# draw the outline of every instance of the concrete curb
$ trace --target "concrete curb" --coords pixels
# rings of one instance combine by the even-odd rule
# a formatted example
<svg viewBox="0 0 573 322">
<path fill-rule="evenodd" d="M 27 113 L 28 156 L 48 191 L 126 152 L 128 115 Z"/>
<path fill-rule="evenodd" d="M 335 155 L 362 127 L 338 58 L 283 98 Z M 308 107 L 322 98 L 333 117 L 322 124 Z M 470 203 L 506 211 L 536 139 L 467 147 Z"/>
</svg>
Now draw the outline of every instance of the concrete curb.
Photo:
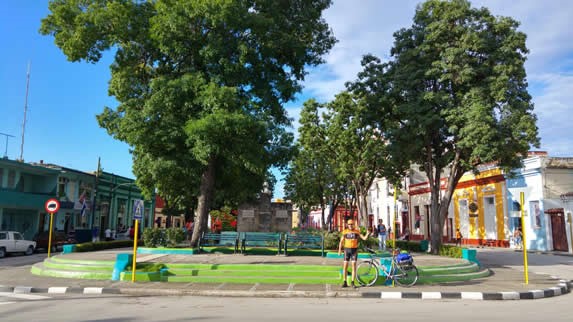
<svg viewBox="0 0 573 322">
<path fill-rule="evenodd" d="M 573 281 L 565 281 L 563 280 L 554 287 L 542 290 L 533 290 L 525 292 L 517 292 L 513 291 L 501 292 L 363 292 L 361 297 L 388 299 L 412 299 L 431 300 L 450 299 L 473 300 L 515 300 L 536 299 L 545 298 L 563 295 L 569 293 L 573 285 Z"/>
<path fill-rule="evenodd" d="M 423 300 L 529 300 L 559 296 L 570 293 L 573 286 L 573 281 L 560 280 L 556 286 L 547 289 L 522 292 L 509 291 L 505 292 L 404 292 L 384 291 L 380 292 L 358 291 L 333 291 L 330 284 L 325 285 L 325 291 L 272 291 L 268 290 L 258 291 L 254 288 L 248 291 L 230 290 L 208 290 L 174 289 L 130 288 L 96 287 L 53 287 L 41 288 L 26 286 L 0 286 L 0 292 L 27 294 L 32 293 L 90 295 L 107 295 L 111 294 L 120 295 L 163 296 L 178 295 L 230 297 L 256 297 L 287 298 L 291 297 L 304 298 L 327 298 L 331 297 L 350 298 L 373 298 L 387 300 L 416 299 Z"/>
</svg>

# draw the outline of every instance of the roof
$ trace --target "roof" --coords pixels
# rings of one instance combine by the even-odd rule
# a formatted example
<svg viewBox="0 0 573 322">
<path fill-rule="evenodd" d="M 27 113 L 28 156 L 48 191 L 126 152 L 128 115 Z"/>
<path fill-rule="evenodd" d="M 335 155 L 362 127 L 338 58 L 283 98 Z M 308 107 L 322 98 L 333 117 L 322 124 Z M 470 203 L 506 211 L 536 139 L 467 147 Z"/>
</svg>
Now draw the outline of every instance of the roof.
<svg viewBox="0 0 573 322">
<path fill-rule="evenodd" d="M 546 210 L 545 209 L 545 213 L 550 214 L 563 214 L 564 212 L 564 208 L 551 208 Z"/>
</svg>

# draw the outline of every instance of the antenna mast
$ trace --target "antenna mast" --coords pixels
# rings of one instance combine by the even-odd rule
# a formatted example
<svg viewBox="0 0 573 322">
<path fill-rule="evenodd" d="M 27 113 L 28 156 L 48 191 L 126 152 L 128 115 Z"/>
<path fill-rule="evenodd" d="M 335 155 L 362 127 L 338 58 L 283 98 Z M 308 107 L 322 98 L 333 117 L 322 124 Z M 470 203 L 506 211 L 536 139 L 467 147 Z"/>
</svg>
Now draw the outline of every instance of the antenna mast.
<svg viewBox="0 0 573 322">
<path fill-rule="evenodd" d="M 22 161 L 24 160 L 23 157 L 24 140 L 25 134 L 25 128 L 27 115 L 28 99 L 29 88 L 30 72 L 30 63 L 28 63 L 27 75 L 26 90 L 25 102 L 24 111 L 24 115 L 22 127 L 22 134 L 21 141 L 20 156 L 19 160 Z"/>
<path fill-rule="evenodd" d="M 4 158 L 7 158 L 8 156 L 8 139 L 13 137 L 15 136 L 3 133 L 0 133 L 0 135 L 4 135 L 6 138 L 6 142 Z"/>
</svg>

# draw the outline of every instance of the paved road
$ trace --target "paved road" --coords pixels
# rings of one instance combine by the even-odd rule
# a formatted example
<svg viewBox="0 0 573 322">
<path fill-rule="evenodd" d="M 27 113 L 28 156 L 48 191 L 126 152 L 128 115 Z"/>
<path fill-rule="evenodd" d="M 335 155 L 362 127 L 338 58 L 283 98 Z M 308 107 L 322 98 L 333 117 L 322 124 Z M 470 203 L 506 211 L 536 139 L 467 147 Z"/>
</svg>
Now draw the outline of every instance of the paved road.
<svg viewBox="0 0 573 322">
<path fill-rule="evenodd" d="M 0 321 L 76 321 L 80 322 L 87 321 L 123 322 L 132 321 L 226 321 L 241 322 L 270 321 L 276 322 L 287 321 L 381 321 L 478 321 L 499 322 L 518 321 L 571 321 L 571 306 L 573 295 L 569 295 L 532 301 L 438 301 L 431 300 L 419 301 L 342 299 L 338 298 L 321 299 L 315 298 L 243 298 L 183 297 L 114 297 L 81 298 L 71 297 L 22 302 L 0 306 Z"/>
<path fill-rule="evenodd" d="M 548 254 L 527 253 L 528 271 L 540 274 L 547 274 L 569 280 L 573 280 L 573 256 L 567 256 Z M 515 269 L 524 272 L 524 259 L 523 252 L 506 249 L 492 248 L 479 248 L 477 254 L 478 260 L 484 265 L 488 267 L 506 267 Z"/>
<path fill-rule="evenodd" d="M 10 254 L 3 258 L 0 258 L 0 269 L 7 267 L 19 267 L 23 266 L 32 265 L 38 262 L 42 262 L 47 256 L 47 253 L 34 253 L 33 255 L 27 256 L 20 254 Z"/>
</svg>

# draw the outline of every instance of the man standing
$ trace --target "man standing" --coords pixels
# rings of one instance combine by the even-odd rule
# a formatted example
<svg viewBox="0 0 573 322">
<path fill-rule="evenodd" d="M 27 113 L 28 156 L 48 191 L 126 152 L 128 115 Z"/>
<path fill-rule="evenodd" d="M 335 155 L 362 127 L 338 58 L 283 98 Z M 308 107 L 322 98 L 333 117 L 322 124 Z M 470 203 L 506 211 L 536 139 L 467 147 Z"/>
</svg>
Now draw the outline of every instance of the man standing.
<svg viewBox="0 0 573 322">
<path fill-rule="evenodd" d="M 344 281 L 341 287 L 348 287 L 347 281 L 347 277 L 348 261 L 351 261 L 352 268 L 352 274 L 351 283 L 352 287 L 356 288 L 355 282 L 356 278 L 356 264 L 357 258 L 358 240 L 359 236 L 362 240 L 366 240 L 370 234 L 370 231 L 365 235 L 361 235 L 359 230 L 354 227 L 354 220 L 347 220 L 347 229 L 343 230 L 338 249 L 338 255 L 341 256 L 342 247 L 344 244 L 344 251 L 343 274 Z"/>
<path fill-rule="evenodd" d="M 377 228 L 379 243 L 379 250 L 386 250 L 386 241 L 387 231 L 386 227 L 383 223 L 383 219 L 379 219 Z"/>
</svg>

